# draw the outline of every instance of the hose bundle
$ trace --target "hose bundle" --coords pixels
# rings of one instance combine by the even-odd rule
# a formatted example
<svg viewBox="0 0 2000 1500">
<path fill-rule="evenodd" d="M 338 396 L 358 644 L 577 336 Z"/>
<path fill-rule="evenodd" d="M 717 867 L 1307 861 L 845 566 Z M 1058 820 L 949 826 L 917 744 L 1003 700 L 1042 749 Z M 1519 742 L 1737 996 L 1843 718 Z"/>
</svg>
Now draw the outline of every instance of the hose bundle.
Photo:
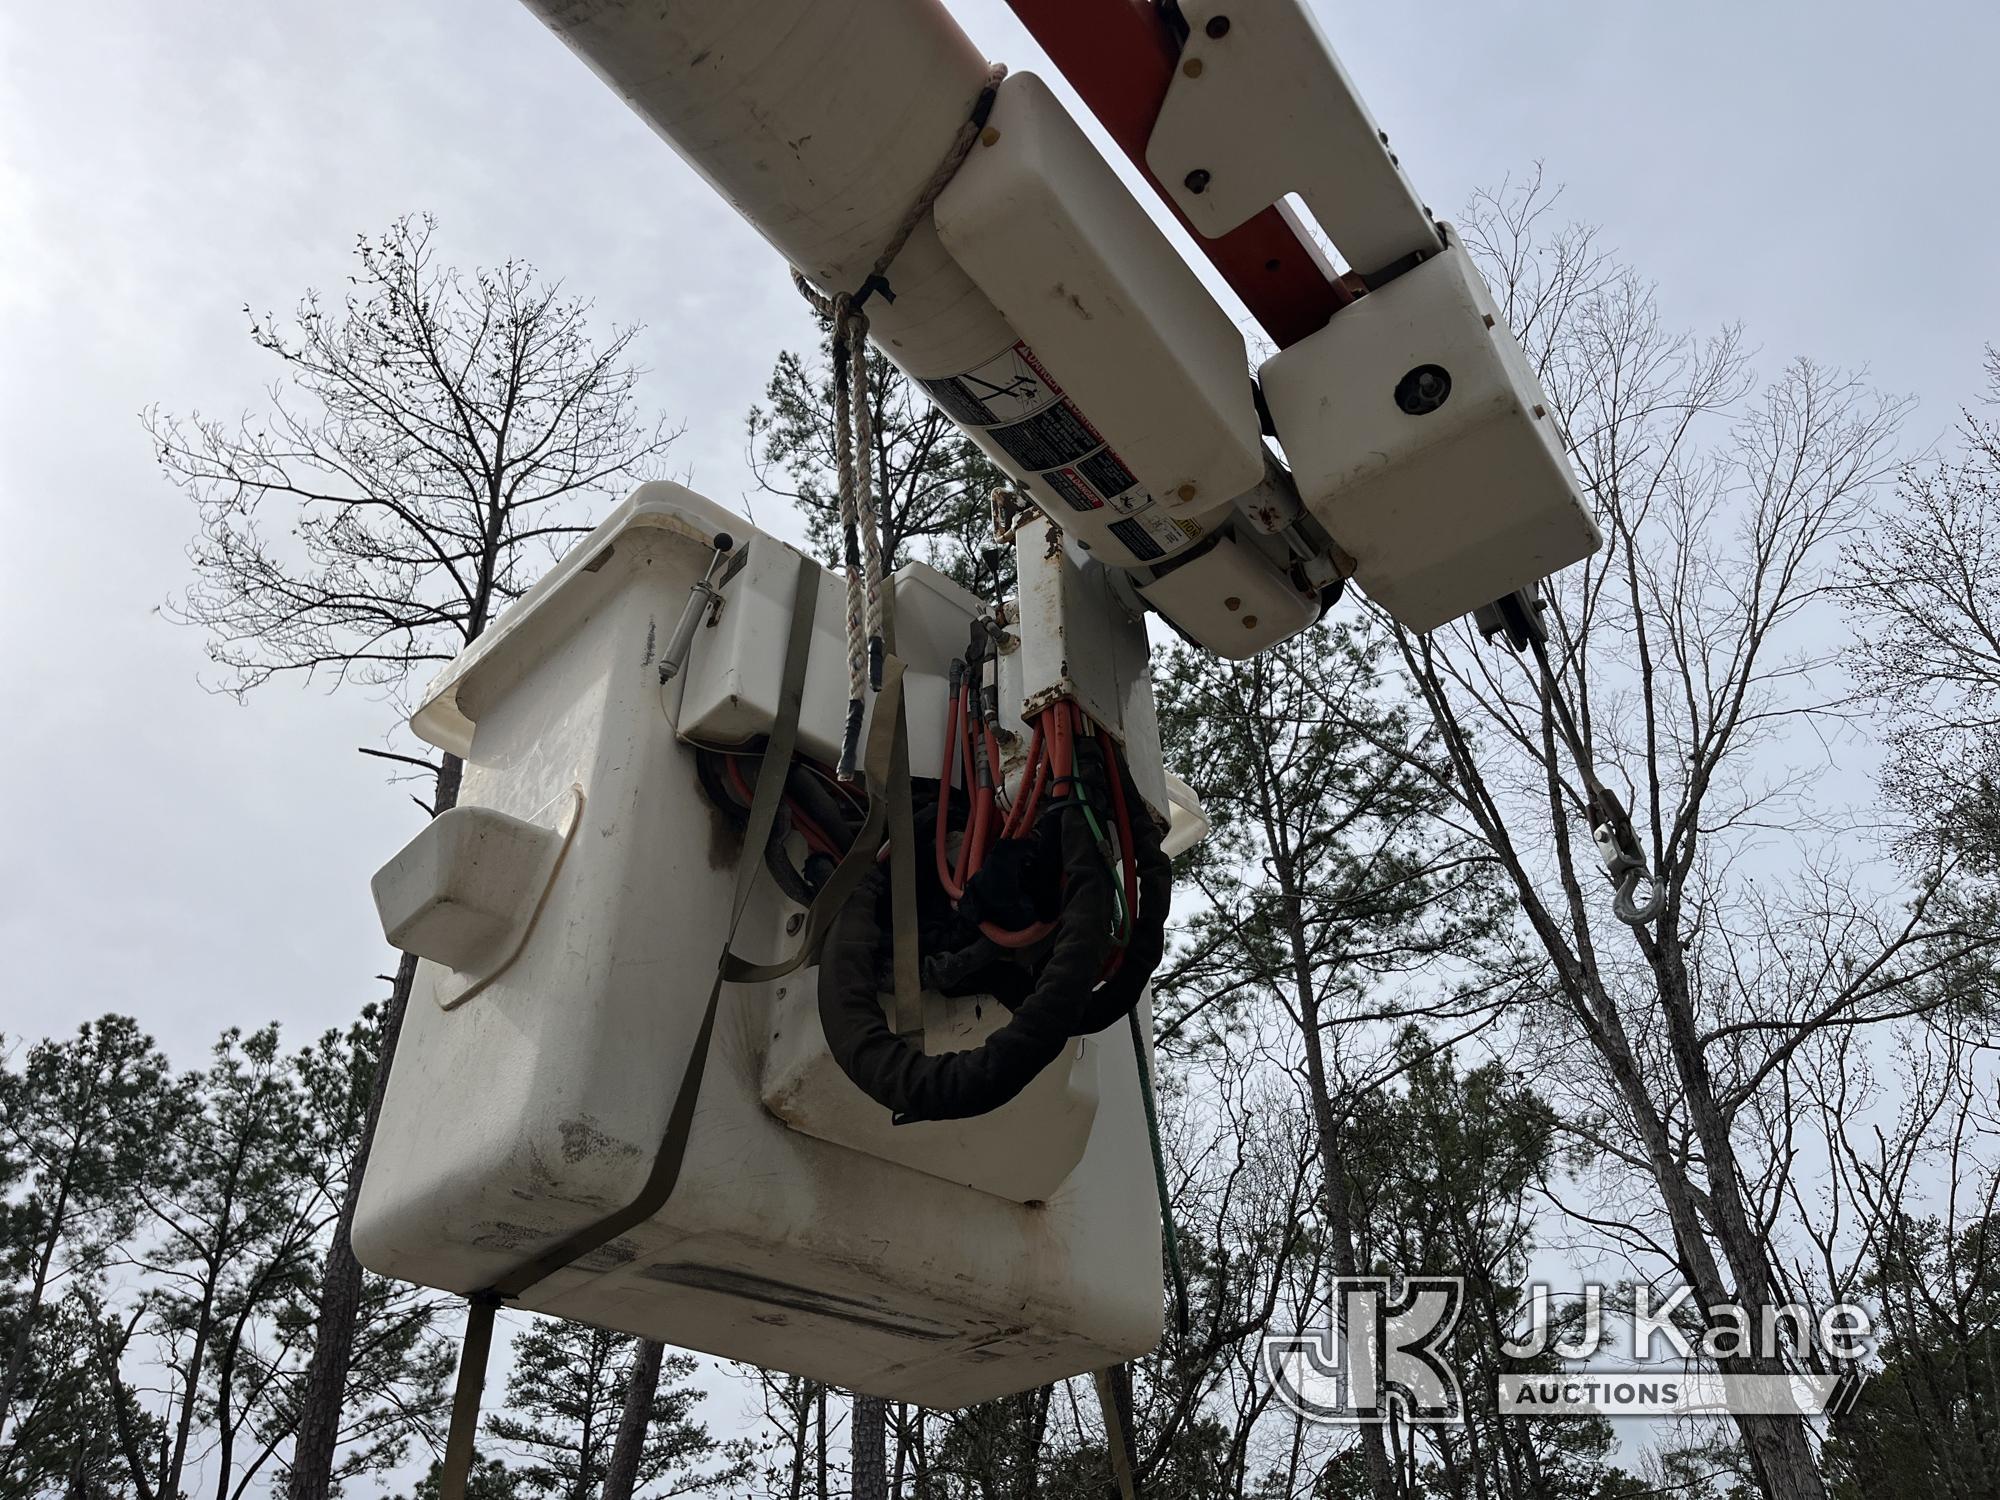
<svg viewBox="0 0 2000 1500">
<path fill-rule="evenodd" d="M 882 1015 L 885 883 L 879 871 L 858 886 L 829 929 L 819 975 L 819 1010 L 831 1052 L 849 1077 L 901 1123 L 982 1115 L 1010 1101 L 1074 1039 L 1104 1029 L 1132 1011 L 1163 954 L 1172 870 L 1151 817 L 1131 817 L 1138 796 L 1114 744 L 1065 699 L 1036 716 L 1026 774 L 1014 804 L 1002 814 L 997 805 L 999 759 L 991 725 L 976 708 L 976 682 L 957 682 L 938 795 L 930 809 L 937 893 L 956 909 L 957 946 L 926 942 L 925 984 L 946 994 L 990 993 L 1012 1012 L 1008 1022 L 974 1049 L 931 1056 L 895 1032 Z M 953 770 L 968 771 L 958 850 L 951 852 Z M 1115 857 L 1106 832 L 1107 821 L 1118 833 Z"/>
<path fill-rule="evenodd" d="M 795 757 L 788 770 L 783 795 L 764 853 L 765 864 L 783 895 L 801 905 L 810 905 L 852 842 L 863 821 L 865 809 L 851 791 L 825 766 L 801 756 Z M 696 747 L 696 770 L 707 796 L 739 829 L 747 823 L 755 784 L 764 760 L 759 750 L 730 751 Z M 787 842 L 795 832 L 806 845 L 803 863 L 794 864 Z"/>
<path fill-rule="evenodd" d="M 1005 804 L 995 693 L 980 680 L 992 657 L 992 639 L 983 626 L 975 629 L 968 662 L 953 663 L 944 760 L 936 782 L 912 784 L 916 847 L 929 846 L 934 858 L 918 861 L 917 926 L 924 988 L 948 995 L 991 995 L 1012 1013 L 978 1048 L 932 1056 L 890 1026 L 879 998 L 894 985 L 887 971 L 892 927 L 887 847 L 831 916 L 819 957 L 819 1012 L 831 1053 L 850 1079 L 902 1122 L 972 1117 L 1013 1099 L 1074 1038 L 1100 1031 L 1131 1012 L 1163 955 L 1172 866 L 1112 738 L 1067 698 L 1032 715 L 1027 764 L 1013 799 Z M 811 905 L 863 827 L 865 808 L 832 771 L 800 756 L 788 767 L 782 801 L 762 857 L 781 891 L 800 904 Z M 699 750 L 698 769 L 710 799 L 739 825 L 746 819 L 762 758 L 758 751 Z M 806 853 L 793 861 L 794 834 Z"/>
</svg>

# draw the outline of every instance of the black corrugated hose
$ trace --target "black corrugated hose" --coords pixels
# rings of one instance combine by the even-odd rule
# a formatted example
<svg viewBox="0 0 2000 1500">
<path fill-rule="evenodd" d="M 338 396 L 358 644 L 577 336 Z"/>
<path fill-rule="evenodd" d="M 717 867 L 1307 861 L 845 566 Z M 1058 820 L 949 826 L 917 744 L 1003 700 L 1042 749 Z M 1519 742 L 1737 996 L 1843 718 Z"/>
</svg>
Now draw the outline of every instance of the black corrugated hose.
<svg viewBox="0 0 2000 1500">
<path fill-rule="evenodd" d="M 878 870 L 862 881 L 831 925 L 821 957 L 818 1007 L 832 1055 L 858 1087 L 892 1111 L 897 1123 L 970 1117 L 989 1112 L 1014 1098 L 1073 1038 L 1102 1030 L 1132 1011 L 1163 954 L 1171 887 L 1171 864 L 1161 849 L 1161 832 L 1141 806 L 1123 763 L 1110 772 L 1123 778 L 1128 801 L 1140 814 L 1133 821 L 1134 858 L 1140 901 L 1122 957 L 1109 977 L 1098 983 L 1114 953 L 1115 872 L 1096 838 L 1078 791 L 1053 803 L 1039 819 L 1035 838 L 1055 841 L 1061 860 L 1027 861 L 1060 871 L 1060 913 L 1048 950 L 1008 1022 L 977 1048 L 931 1056 L 891 1030 L 881 1007 L 881 955 L 887 947 L 886 874 Z"/>
</svg>

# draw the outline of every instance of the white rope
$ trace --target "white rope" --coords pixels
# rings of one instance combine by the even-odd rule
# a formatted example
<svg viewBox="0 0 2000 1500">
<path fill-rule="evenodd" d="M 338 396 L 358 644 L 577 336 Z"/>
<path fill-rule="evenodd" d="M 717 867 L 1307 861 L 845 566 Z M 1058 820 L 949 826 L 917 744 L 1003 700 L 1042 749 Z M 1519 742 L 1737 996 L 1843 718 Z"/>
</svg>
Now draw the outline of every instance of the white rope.
<svg viewBox="0 0 2000 1500">
<path fill-rule="evenodd" d="M 991 64 L 980 97 L 937 167 L 904 216 L 857 292 L 824 295 L 794 267 L 793 283 L 816 312 L 831 323 L 830 352 L 833 369 L 835 445 L 839 508 L 847 573 L 846 614 L 850 699 L 838 773 L 843 782 L 859 779 L 858 756 L 866 691 L 880 688 L 890 605 L 884 589 L 885 562 L 880 521 L 872 483 L 872 398 L 867 343 L 869 323 L 861 307 L 876 292 L 895 300 L 885 274 L 977 141 L 1006 68 Z"/>
<path fill-rule="evenodd" d="M 860 326 L 852 328 L 851 347 L 852 371 L 850 382 L 853 411 L 853 446 L 855 457 L 855 502 L 866 581 L 866 614 L 868 634 L 868 677 L 870 690 L 879 691 L 882 679 L 884 643 L 887 633 L 883 587 L 885 568 L 880 525 L 872 487 L 873 465 L 872 392 L 866 334 L 866 320 L 858 315 Z"/>
</svg>

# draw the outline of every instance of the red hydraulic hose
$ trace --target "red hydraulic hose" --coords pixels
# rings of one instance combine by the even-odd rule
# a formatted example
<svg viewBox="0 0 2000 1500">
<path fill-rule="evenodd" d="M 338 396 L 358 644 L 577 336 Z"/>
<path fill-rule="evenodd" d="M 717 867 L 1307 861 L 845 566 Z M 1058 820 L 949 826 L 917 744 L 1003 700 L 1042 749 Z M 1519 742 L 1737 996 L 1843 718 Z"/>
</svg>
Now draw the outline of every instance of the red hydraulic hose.
<svg viewBox="0 0 2000 1500">
<path fill-rule="evenodd" d="M 951 699 L 939 776 L 940 786 L 933 849 L 941 884 L 955 905 L 963 897 L 966 885 L 983 865 L 995 839 L 996 783 L 1002 773 L 999 746 L 993 730 L 972 711 L 970 684 L 961 684 Z M 1082 726 L 1080 710 L 1069 701 L 1059 701 L 1035 715 L 1020 794 L 1000 819 L 998 839 L 1026 837 L 1045 791 L 1053 783 L 1069 779 L 1075 735 Z M 1054 921 L 1035 922 L 1022 929 L 1007 929 L 989 921 L 978 923 L 981 934 L 1000 947 L 1021 948 L 1037 945 L 1057 929 Z M 949 800 L 955 775 L 969 792 L 970 811 L 955 860 L 948 853 Z M 986 751 L 987 774 L 979 775 L 979 749 Z"/>
<path fill-rule="evenodd" d="M 955 880 L 962 887 L 983 863 L 992 813 L 992 796 L 990 782 L 981 785 L 977 772 L 977 756 L 972 742 L 976 730 L 968 701 L 963 727 L 964 776 L 971 801 L 971 813 L 966 834 L 962 842 L 955 870 Z"/>
<path fill-rule="evenodd" d="M 1002 827 L 1002 839 L 1025 837 L 1031 830 L 1047 774 L 1047 764 L 1044 752 L 1044 728 L 1039 714 L 1035 721 L 1023 772 L 1021 790 Z"/>
<path fill-rule="evenodd" d="M 1057 789 L 1056 795 L 1063 797 L 1074 795 L 1070 786 L 1074 765 L 1073 742 L 1074 715 L 1077 711 L 1071 702 L 1064 700 L 1053 705 L 1047 712 L 1051 722 L 1050 747 L 1050 784 Z"/>
<path fill-rule="evenodd" d="M 1055 921 L 1041 921 L 1019 930 L 1004 929 L 991 922 L 980 922 L 979 929 L 982 934 L 997 945 L 1008 948 L 1026 948 L 1040 942 L 1056 929 Z"/>
<path fill-rule="evenodd" d="M 1004 807 L 1005 779 L 1003 763 L 999 743 L 991 722 L 982 722 L 986 759 L 989 770 L 989 781 L 996 809 L 1002 811 L 1001 830 L 1000 836 L 1005 836 L 1005 829 L 1012 812 L 1011 807 Z"/>
<path fill-rule="evenodd" d="M 844 851 L 788 796 L 785 805 L 793 824 L 811 850 L 837 860 L 843 857 Z M 741 770 L 739 756 L 727 755 L 724 760 L 732 786 L 747 807 L 753 799 L 753 792 Z"/>
</svg>

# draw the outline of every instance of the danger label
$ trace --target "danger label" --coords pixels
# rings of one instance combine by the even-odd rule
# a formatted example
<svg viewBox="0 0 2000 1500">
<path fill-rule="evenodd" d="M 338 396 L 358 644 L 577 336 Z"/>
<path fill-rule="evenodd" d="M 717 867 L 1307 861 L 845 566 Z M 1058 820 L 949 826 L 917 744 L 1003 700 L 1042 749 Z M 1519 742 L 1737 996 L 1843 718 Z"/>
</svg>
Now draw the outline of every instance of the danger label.
<svg viewBox="0 0 2000 1500">
<path fill-rule="evenodd" d="M 1152 495 L 1136 485 L 1114 454 L 1105 451 L 1087 458 L 1075 466 L 1046 471 L 1038 477 L 1073 510 L 1081 512 L 1109 507 L 1120 514 L 1133 515 L 1151 508 L 1154 503 Z"/>
<path fill-rule="evenodd" d="M 1073 510 L 1083 512 L 1101 508 L 1104 502 L 1090 487 L 1075 470 L 1064 468 L 1041 473 L 1040 479 Z"/>
<path fill-rule="evenodd" d="M 923 381 L 926 390 L 944 411 L 962 424 L 993 428 L 1017 422 L 1062 397 L 1061 388 L 1052 381 L 1024 345 L 1017 344 L 973 370 L 958 375 Z"/>
</svg>

